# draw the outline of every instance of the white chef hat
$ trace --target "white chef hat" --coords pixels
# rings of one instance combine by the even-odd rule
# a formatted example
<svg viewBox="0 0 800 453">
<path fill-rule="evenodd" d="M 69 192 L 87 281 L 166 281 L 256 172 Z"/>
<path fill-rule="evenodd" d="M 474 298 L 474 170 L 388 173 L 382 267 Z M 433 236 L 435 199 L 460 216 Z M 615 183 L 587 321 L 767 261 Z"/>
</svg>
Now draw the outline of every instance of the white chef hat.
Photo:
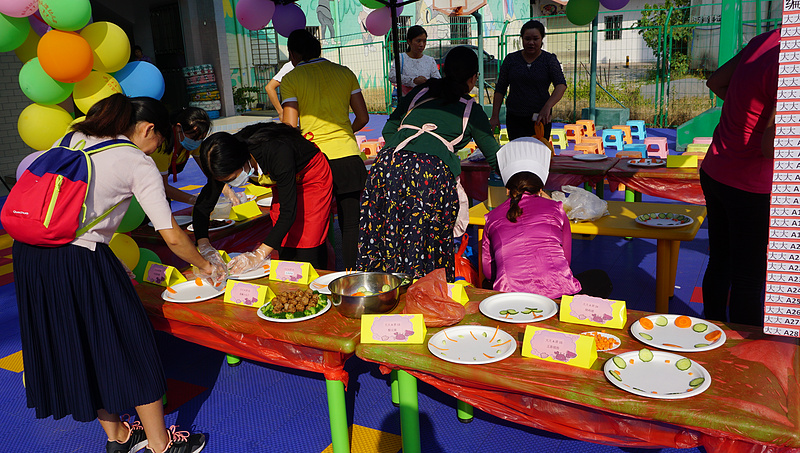
<svg viewBox="0 0 800 453">
<path fill-rule="evenodd" d="M 551 159 L 551 150 L 537 138 L 531 137 L 522 137 L 511 141 L 500 148 L 496 155 L 501 177 L 505 186 L 512 176 L 520 172 L 527 171 L 536 175 L 541 179 L 543 183 L 546 183 L 549 173 L 549 167 Z"/>
</svg>

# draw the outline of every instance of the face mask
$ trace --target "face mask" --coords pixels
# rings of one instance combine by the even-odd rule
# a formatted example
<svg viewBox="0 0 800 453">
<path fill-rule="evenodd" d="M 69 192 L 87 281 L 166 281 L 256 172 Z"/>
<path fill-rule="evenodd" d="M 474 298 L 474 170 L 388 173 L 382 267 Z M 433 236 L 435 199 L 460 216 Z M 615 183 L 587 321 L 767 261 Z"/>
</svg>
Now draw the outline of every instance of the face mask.
<svg viewBox="0 0 800 453">
<path fill-rule="evenodd" d="M 197 149 L 200 145 L 202 141 L 203 140 L 195 140 L 188 137 L 186 137 L 180 142 L 183 148 L 189 151 L 193 151 Z"/>
<path fill-rule="evenodd" d="M 244 169 L 241 172 L 234 180 L 228 182 L 229 185 L 235 187 L 240 187 L 246 184 L 254 172 L 254 170 L 251 166 L 249 172 L 245 172 Z"/>
</svg>

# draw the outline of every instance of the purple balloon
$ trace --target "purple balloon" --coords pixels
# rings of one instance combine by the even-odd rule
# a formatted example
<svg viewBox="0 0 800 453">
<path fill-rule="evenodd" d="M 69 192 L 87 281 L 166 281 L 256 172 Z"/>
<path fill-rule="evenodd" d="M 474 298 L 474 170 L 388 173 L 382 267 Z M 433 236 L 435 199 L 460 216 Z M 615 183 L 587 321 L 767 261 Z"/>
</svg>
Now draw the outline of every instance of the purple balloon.
<svg viewBox="0 0 800 453">
<path fill-rule="evenodd" d="M 18 166 L 15 175 L 18 182 L 25 171 L 36 158 L 41 155 L 45 151 L 37 151 L 30 154 L 23 159 Z"/>
<path fill-rule="evenodd" d="M 365 21 L 365 25 L 367 29 L 372 35 L 379 36 L 386 35 L 391 28 L 391 12 L 389 8 L 385 7 L 376 9 L 369 13 Z"/>
<path fill-rule="evenodd" d="M 37 35 L 42 36 L 46 33 L 51 30 L 50 25 L 45 22 L 42 18 L 38 10 L 33 14 L 28 16 L 31 26 L 33 30 Z"/>
<path fill-rule="evenodd" d="M 265 27 L 270 21 L 275 13 L 276 7 L 275 2 L 268 0 L 240 0 L 236 5 L 236 17 L 242 26 L 250 30 L 259 30 Z"/>
<path fill-rule="evenodd" d="M 626 6 L 629 2 L 629 0 L 600 0 L 601 5 L 609 10 L 617 10 L 621 9 Z"/>
<path fill-rule="evenodd" d="M 287 38 L 292 31 L 305 28 L 306 24 L 306 18 L 300 7 L 294 3 L 288 4 L 275 4 L 275 12 L 273 16 L 273 25 L 278 34 Z"/>
</svg>

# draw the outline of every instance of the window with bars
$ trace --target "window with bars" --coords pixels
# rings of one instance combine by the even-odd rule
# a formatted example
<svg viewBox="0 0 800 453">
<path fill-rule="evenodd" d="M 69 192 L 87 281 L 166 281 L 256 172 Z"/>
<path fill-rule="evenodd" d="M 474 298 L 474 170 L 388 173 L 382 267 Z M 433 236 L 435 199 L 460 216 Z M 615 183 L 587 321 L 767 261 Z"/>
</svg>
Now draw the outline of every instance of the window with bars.
<svg viewBox="0 0 800 453">
<path fill-rule="evenodd" d="M 406 42 L 407 35 L 407 31 L 412 25 L 412 16 L 397 16 L 398 24 L 398 33 L 400 40 L 401 45 L 400 48 L 404 50 L 404 46 L 402 44 Z M 391 43 L 394 39 L 393 33 L 390 29 L 389 36 L 389 42 Z"/>
<path fill-rule="evenodd" d="M 305 29 L 319 41 L 321 42 L 321 34 L 320 27 L 318 26 L 306 26 Z"/>
<path fill-rule="evenodd" d="M 449 18 L 450 36 L 452 41 L 467 41 L 471 37 L 470 16 L 450 16 Z"/>
<path fill-rule="evenodd" d="M 621 32 L 623 15 L 610 15 L 605 17 L 605 40 L 620 40 L 622 36 Z"/>
</svg>

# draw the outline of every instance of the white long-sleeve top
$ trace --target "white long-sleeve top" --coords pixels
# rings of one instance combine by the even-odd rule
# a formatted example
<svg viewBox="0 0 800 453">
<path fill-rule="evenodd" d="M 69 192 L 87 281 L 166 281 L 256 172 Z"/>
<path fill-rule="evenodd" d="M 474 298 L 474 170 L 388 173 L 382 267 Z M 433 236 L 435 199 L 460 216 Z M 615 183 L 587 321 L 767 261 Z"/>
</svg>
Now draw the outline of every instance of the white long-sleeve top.
<svg viewBox="0 0 800 453">
<path fill-rule="evenodd" d="M 417 85 L 412 81 L 419 76 L 423 76 L 427 79 L 436 78 L 441 78 L 436 62 L 431 56 L 425 55 L 418 59 L 412 58 L 405 53 L 400 53 L 401 63 L 401 79 L 402 85 L 413 88 Z M 393 60 L 389 75 L 389 81 L 397 85 L 395 65 Z"/>
</svg>

